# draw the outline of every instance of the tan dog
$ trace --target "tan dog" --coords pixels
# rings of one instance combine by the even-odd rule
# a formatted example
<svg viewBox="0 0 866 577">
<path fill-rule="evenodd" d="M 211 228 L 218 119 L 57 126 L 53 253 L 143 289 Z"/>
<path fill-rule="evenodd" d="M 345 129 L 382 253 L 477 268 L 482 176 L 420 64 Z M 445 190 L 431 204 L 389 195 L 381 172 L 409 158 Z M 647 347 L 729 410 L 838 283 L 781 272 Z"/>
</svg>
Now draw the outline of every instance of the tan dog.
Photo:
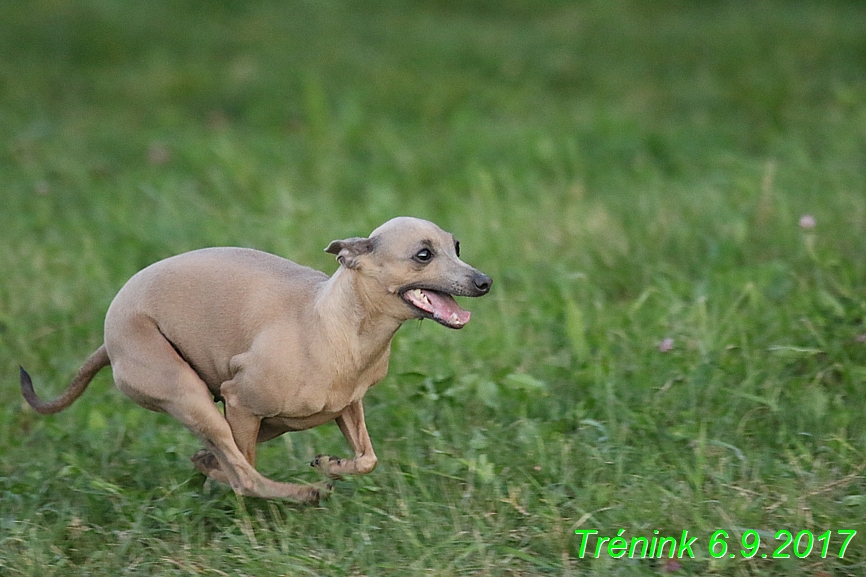
<svg viewBox="0 0 866 577">
<path fill-rule="evenodd" d="M 330 477 L 371 472 L 378 463 L 365 425 L 362 396 L 387 374 L 391 339 L 403 321 L 429 317 L 450 328 L 463 328 L 471 316 L 450 296 L 482 296 L 490 290 L 491 279 L 459 259 L 459 242 L 431 222 L 402 216 L 381 225 L 368 237 L 331 242 L 326 251 L 336 255 L 341 265 L 332 277 L 271 254 L 243 248 L 214 248 L 192 251 L 160 261 L 135 274 L 115 297 L 106 314 L 104 342 L 86 362 L 66 392 L 53 402 L 38 400 L 28 374 L 21 368 L 21 389 L 27 401 L 39 413 L 53 414 L 71 405 L 101 368 L 111 364 L 116 386 L 141 406 L 173 415 L 206 444 L 192 459 L 197 469 L 213 479 L 230 485 L 240 495 L 317 502 L 321 491 L 313 486 L 274 482 L 255 471 L 256 445 L 290 431 L 304 430 L 335 420 L 355 453 L 353 460 L 320 456 L 311 464 Z M 224 417 L 214 400 L 224 402 Z"/>
</svg>

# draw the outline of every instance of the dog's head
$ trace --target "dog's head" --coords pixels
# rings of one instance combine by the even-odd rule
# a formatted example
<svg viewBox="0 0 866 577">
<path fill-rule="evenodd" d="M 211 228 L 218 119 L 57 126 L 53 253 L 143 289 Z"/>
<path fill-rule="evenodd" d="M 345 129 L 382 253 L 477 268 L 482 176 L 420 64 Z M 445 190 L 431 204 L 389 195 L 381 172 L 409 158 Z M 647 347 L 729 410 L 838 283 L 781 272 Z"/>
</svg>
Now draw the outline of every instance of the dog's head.
<svg viewBox="0 0 866 577">
<path fill-rule="evenodd" d="M 398 217 L 387 222 L 372 232 L 369 238 L 354 238 L 332 241 L 325 251 L 335 255 L 342 266 L 363 276 L 366 286 L 370 286 L 368 281 L 381 288 L 379 296 L 387 301 L 378 304 L 403 320 L 414 318 L 430 318 L 449 328 L 461 329 L 470 319 L 470 313 L 459 306 L 452 296 L 478 297 L 487 294 L 492 284 L 491 278 L 459 259 L 460 243 L 450 234 L 429 221 L 408 217 Z"/>
</svg>

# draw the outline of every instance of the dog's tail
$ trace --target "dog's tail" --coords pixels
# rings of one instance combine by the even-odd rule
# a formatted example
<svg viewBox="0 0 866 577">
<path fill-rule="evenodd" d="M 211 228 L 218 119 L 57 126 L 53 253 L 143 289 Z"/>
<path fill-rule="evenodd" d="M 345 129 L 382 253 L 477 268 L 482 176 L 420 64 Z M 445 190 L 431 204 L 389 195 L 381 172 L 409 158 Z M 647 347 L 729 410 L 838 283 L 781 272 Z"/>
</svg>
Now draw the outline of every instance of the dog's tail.
<svg viewBox="0 0 866 577">
<path fill-rule="evenodd" d="M 98 371 L 111 364 L 104 343 L 88 358 L 67 390 L 57 399 L 50 401 L 44 401 L 38 398 L 33 388 L 31 378 L 24 368 L 20 366 L 20 384 L 23 396 L 35 411 L 41 414 L 54 414 L 68 407 L 82 394 Z"/>
</svg>

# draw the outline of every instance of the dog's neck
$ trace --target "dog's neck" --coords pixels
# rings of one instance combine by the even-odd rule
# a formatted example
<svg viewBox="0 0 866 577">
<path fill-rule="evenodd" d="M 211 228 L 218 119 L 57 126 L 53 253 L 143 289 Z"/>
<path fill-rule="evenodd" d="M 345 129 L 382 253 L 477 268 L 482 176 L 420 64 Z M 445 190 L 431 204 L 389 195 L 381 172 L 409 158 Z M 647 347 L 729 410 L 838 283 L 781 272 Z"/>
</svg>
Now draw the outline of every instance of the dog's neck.
<svg viewBox="0 0 866 577">
<path fill-rule="evenodd" d="M 323 335 L 333 349 L 336 361 L 349 363 L 353 371 L 362 370 L 389 353 L 391 339 L 404 320 L 395 316 L 383 302 L 381 285 L 357 271 L 342 266 L 321 287 L 314 306 L 320 321 Z"/>
</svg>

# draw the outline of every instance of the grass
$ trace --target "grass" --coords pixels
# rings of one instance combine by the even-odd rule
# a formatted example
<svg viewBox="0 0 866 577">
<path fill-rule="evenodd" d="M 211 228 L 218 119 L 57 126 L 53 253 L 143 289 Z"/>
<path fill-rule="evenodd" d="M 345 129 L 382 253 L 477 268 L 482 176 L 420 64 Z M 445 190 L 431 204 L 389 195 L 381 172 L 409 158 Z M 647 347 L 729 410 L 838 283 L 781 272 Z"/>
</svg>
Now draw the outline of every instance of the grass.
<svg viewBox="0 0 866 577">
<path fill-rule="evenodd" d="M 657 575 L 862 575 L 866 567 L 866 259 L 866 15 L 860 3 L 843 1 L 597 2 L 277 2 L 266 0 L 196 3 L 28 0 L 0 6 L 0 378 L 0 575 Z M 27 366 L 44 396 L 58 393 L 101 339 L 102 317 L 113 295 L 131 274 L 157 259 L 205 245 L 258 247 L 330 272 L 336 265 L 322 250 L 331 239 L 362 235 L 398 213 L 426 217 L 457 233 L 465 259 L 496 279 L 490 296 L 468 303 L 474 320 L 459 334 L 430 323 L 408 323 L 395 338 L 390 375 L 366 397 L 368 425 L 382 462 L 372 475 L 342 482 L 319 508 L 240 498 L 195 474 L 188 460 L 198 443 L 174 420 L 142 410 L 113 389 L 106 370 L 71 409 L 48 419 L 27 410 L 17 389 L 17 364 Z M 577 529 L 627 537 L 682 534 L 698 537 L 694 560 L 581 558 Z M 278 480 L 314 481 L 306 462 L 315 454 L 347 452 L 337 427 L 328 425 L 265 444 L 260 469 Z M 773 559 L 779 530 L 833 532 L 829 554 Z M 735 559 L 709 556 L 710 535 L 725 528 Z M 756 529 L 763 542 L 756 559 L 742 559 L 741 535 Z M 838 530 L 858 530 L 842 559 Z M 815 217 L 814 229 L 799 227 L 801 214 Z"/>
</svg>

